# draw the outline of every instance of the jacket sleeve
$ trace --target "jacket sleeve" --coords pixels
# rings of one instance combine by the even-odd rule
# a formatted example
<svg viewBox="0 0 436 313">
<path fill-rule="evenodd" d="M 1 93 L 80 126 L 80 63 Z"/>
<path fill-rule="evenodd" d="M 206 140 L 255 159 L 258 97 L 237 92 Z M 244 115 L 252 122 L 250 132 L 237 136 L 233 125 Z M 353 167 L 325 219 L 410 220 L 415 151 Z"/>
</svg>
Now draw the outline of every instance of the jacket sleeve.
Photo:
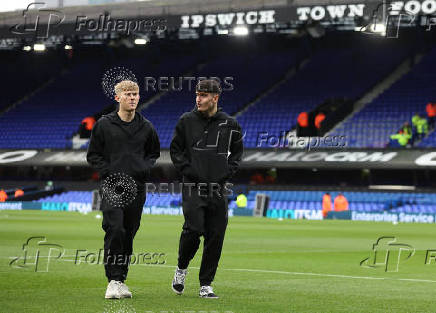
<svg viewBox="0 0 436 313">
<path fill-rule="evenodd" d="M 236 121 L 237 125 L 236 130 L 233 130 L 231 136 L 231 141 L 229 149 L 228 164 L 230 173 L 229 174 L 227 178 L 228 179 L 234 176 L 236 172 L 237 171 L 242 158 L 244 148 L 243 147 L 243 137 L 242 130 L 239 124 Z"/>
<path fill-rule="evenodd" d="M 145 157 L 151 168 L 154 164 L 155 166 L 156 161 L 160 156 L 160 143 L 159 138 L 157 132 L 153 126 L 151 126 L 151 134 L 147 142 Z"/>
<path fill-rule="evenodd" d="M 104 138 L 103 133 L 101 127 L 101 123 L 97 122 L 94 126 L 92 131 L 90 140 L 87 152 L 87 161 L 91 166 L 94 169 L 98 171 L 102 179 L 109 174 L 110 170 L 109 163 L 105 160 L 104 155 Z"/>
<path fill-rule="evenodd" d="M 174 165 L 179 172 L 188 177 L 195 178 L 191 176 L 194 176 L 190 167 L 190 162 L 186 154 L 186 148 L 185 132 L 183 118 L 180 118 L 176 126 L 172 140 L 170 146 L 170 153 L 171 159 Z"/>
</svg>

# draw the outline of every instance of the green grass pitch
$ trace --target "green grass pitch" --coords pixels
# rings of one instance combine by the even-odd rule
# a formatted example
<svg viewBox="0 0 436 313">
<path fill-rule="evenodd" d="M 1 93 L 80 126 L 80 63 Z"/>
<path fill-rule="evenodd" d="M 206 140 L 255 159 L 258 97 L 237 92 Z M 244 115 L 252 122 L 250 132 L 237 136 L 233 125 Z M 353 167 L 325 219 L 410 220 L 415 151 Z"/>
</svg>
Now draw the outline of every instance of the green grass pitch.
<svg viewBox="0 0 436 313">
<path fill-rule="evenodd" d="M 264 218 L 234 217 L 230 218 L 219 268 L 213 286 L 220 299 L 202 299 L 198 297 L 198 269 L 201 258 L 201 248 L 191 264 L 184 295 L 178 296 L 173 293 L 170 286 L 177 258 L 178 241 L 183 218 L 179 216 L 152 216 L 144 215 L 134 245 L 134 254 L 150 252 L 165 253 L 165 265 L 136 264 L 131 266 L 127 283 L 133 293 L 133 299 L 105 300 L 104 295 L 107 283 L 102 265 L 74 263 L 75 250 L 85 250 L 96 253 L 103 245 L 103 232 L 100 219 L 96 218 L 97 211 L 86 215 L 68 212 L 28 211 L 0 211 L 0 312 L 203 312 L 363 312 L 436 312 L 436 263 L 430 258 L 431 264 L 425 264 L 427 250 L 436 248 L 436 226 L 424 224 L 400 224 L 342 221 L 273 220 Z M 23 256 L 22 246 L 30 236 L 46 236 L 47 242 L 64 246 L 65 254 L 61 259 L 50 261 L 47 272 L 36 271 L 32 263 L 23 268 L 9 266 L 13 257 Z M 408 259 L 400 258 L 398 271 L 385 271 L 383 265 L 373 268 L 361 266 L 360 262 L 371 255 L 372 246 L 380 236 L 395 236 L 398 243 L 407 244 L 415 248 L 415 254 Z M 397 246 L 390 255 L 394 256 L 399 251 Z M 42 258 L 46 250 L 40 250 Z"/>
</svg>

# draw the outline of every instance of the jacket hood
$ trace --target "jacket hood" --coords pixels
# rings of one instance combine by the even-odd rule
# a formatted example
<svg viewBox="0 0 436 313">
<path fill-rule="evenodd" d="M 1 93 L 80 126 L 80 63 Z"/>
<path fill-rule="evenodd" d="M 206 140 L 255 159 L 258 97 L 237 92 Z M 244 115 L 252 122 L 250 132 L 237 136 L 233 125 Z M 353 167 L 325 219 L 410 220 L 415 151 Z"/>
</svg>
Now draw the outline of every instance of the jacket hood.
<svg viewBox="0 0 436 313">
<path fill-rule="evenodd" d="M 111 122 L 114 122 L 118 124 L 120 124 L 120 120 L 119 116 L 117 116 L 118 111 L 114 111 L 106 115 L 103 116 L 107 117 Z M 139 116 L 139 120 L 142 120 L 140 121 L 145 122 L 145 118 L 141 114 L 136 111 L 135 112 L 135 117 Z"/>
<path fill-rule="evenodd" d="M 133 128 L 130 132 L 126 131 L 125 127 L 123 127 L 122 121 L 118 115 L 118 111 L 114 111 L 107 115 L 104 116 L 112 123 L 119 126 L 121 130 L 125 132 L 131 136 L 133 136 L 142 129 L 145 125 L 149 123 L 140 113 L 136 112 L 135 111 L 135 116 L 133 120 L 130 122 L 133 122 L 137 117 L 137 122 L 134 122 L 133 127 Z"/>
</svg>

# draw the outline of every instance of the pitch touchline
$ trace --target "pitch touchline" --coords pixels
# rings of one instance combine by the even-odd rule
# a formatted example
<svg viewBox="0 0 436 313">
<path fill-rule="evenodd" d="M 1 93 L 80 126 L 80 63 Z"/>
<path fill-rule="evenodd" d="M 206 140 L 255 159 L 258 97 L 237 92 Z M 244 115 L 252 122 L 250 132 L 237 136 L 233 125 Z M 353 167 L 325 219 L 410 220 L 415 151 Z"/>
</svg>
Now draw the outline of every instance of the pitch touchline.
<svg viewBox="0 0 436 313">
<path fill-rule="evenodd" d="M 378 280 L 393 280 L 400 281 L 419 282 L 436 283 L 436 280 L 415 279 L 411 278 L 410 279 L 406 278 L 389 278 L 379 277 L 357 276 L 346 275 L 334 274 L 318 273 L 304 272 L 297 272 L 279 271 L 271 270 L 249 269 L 222 269 L 228 271 L 232 271 L 265 273 L 278 274 L 295 275 L 310 276 L 329 277 L 344 278 L 355 279 Z M 174 268 L 177 267 L 172 265 L 152 264 L 137 264 L 140 265 L 154 267 L 159 267 Z M 74 262 L 74 260 L 62 259 L 59 261 Z M 73 257 L 76 255 L 64 255 L 64 257 Z M 198 267 L 189 266 L 190 268 L 197 269 L 201 269 Z"/>
<path fill-rule="evenodd" d="M 399 278 L 391 278 L 375 277 L 359 276 L 355 276 L 335 274 L 316 273 L 306 272 L 298 272 L 278 271 L 270 270 L 248 269 L 221 269 L 227 271 L 231 271 L 252 272 L 277 274 L 298 275 L 312 276 L 329 277 L 345 278 L 356 279 L 379 280 L 397 280 L 402 281 L 421 282 L 436 283 L 436 280 L 413 279 Z M 146 266 L 152 266 L 167 267 L 174 268 L 177 266 L 165 265 L 161 265 L 157 264 L 155 265 L 139 264 Z M 191 267 L 189 268 L 199 269 L 199 267 Z"/>
</svg>

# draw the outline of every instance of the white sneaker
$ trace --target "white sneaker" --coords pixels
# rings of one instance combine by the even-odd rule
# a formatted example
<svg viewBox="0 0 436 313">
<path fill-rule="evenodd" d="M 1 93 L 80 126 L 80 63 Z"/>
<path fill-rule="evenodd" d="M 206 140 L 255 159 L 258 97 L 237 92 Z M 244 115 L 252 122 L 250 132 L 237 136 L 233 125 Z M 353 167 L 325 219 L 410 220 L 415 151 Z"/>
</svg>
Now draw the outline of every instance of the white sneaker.
<svg viewBox="0 0 436 313">
<path fill-rule="evenodd" d="M 107 288 L 105 296 L 106 299 L 119 299 L 121 298 L 120 289 L 120 285 L 123 284 L 119 281 L 111 280 L 108 285 Z"/>
<path fill-rule="evenodd" d="M 174 277 L 172 283 L 172 288 L 175 293 L 179 295 L 181 295 L 182 294 L 184 290 L 185 278 L 188 272 L 187 273 L 187 269 L 181 269 L 177 268 L 175 272 Z"/>
<path fill-rule="evenodd" d="M 132 294 L 129 290 L 126 284 L 122 283 L 121 283 L 119 287 L 119 291 L 121 299 L 122 298 L 132 298 Z"/>
<path fill-rule="evenodd" d="M 202 286 L 200 287 L 199 296 L 203 298 L 208 298 L 215 299 L 220 298 L 216 295 L 215 295 L 211 286 Z"/>
</svg>

